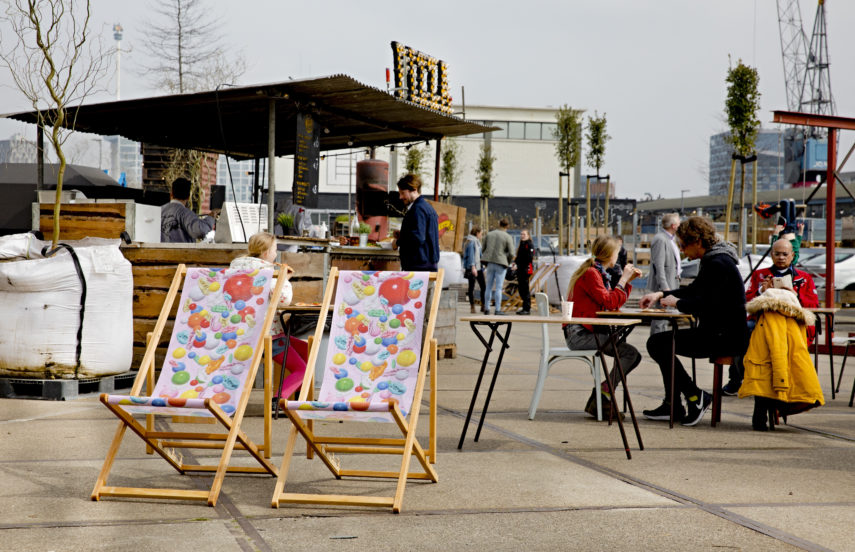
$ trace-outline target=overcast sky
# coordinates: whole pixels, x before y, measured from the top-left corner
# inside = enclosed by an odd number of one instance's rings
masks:
[[[456,102],[464,85],[467,104],[535,107],[564,105],[607,114],[609,136],[602,173],[610,174],[620,197],[641,198],[645,192],[670,197],[706,194],[710,135],[727,129],[723,112],[728,56],[756,67],[760,74],[761,120],[765,128],[773,128],[771,111],[786,108],[776,4],[774,0],[569,0],[510,2],[455,1],[399,2],[336,0],[207,0],[212,9],[223,16],[222,33],[229,44],[243,51],[250,65],[240,84],[270,82],[343,73],[369,85],[385,88],[385,68],[392,65],[390,42],[394,39],[448,62],[451,91]],[[92,0],[94,27],[103,31],[106,44],[112,44],[112,23],[121,23],[126,33],[123,48],[133,48],[122,57],[121,99],[159,94],[138,68],[146,60],[142,40],[152,1]],[[855,47],[855,1],[826,0],[831,79],[839,115],[855,117],[855,73],[851,69]],[[5,71],[0,75],[0,113],[29,109]],[[801,0],[804,27],[810,37],[817,0]],[[0,138],[25,129],[26,125],[0,121]],[[841,147],[845,154],[855,137],[844,132]]]

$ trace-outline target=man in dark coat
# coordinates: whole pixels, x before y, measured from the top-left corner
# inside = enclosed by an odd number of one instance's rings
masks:
[[[700,259],[699,274],[690,285],[684,288],[654,292],[643,296],[640,302],[641,308],[647,308],[659,300],[664,307],[675,307],[681,312],[691,314],[699,322],[696,328],[679,330],[676,335],[676,355],[698,358],[709,358],[719,356],[741,356],[747,348],[747,336],[744,286],[737,266],[738,258],[732,244],[718,241],[713,224],[707,218],[695,216],[683,221],[678,228],[677,236],[684,254],[691,259]],[[669,420],[672,400],[676,419],[682,418],[682,425],[692,426],[698,423],[712,402],[711,395],[697,387],[678,359],[674,359],[674,369],[676,397],[670,397],[672,337],[670,331],[653,334],[647,341],[648,354],[659,364],[665,390],[665,400],[657,409],[643,411],[646,418],[656,420]],[[687,408],[685,415],[679,398],[680,393],[686,398]]]
[[[185,178],[181,177],[174,180],[171,186],[171,202],[161,207],[161,242],[174,243],[193,243],[202,238],[215,227],[217,211],[212,211],[211,215],[199,216],[186,206],[191,194],[191,182]]]
[[[402,270],[436,272],[440,255],[439,251],[438,218],[434,209],[420,194],[422,183],[418,175],[410,173],[401,178],[397,183],[400,198],[407,207],[407,211],[403,219],[400,232],[395,242],[395,248],[399,250],[401,266]]]

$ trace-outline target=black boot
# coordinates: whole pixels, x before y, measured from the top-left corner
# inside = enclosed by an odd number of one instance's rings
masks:
[[[768,431],[766,423],[768,413],[767,400],[763,397],[755,396],[755,400],[754,409],[752,417],[752,429],[755,431]]]

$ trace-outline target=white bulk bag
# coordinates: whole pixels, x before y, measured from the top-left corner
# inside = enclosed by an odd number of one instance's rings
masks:
[[[79,260],[87,284],[79,370],[76,365],[82,287],[72,257],[67,250],[61,249],[51,258],[41,256],[41,248],[51,244],[30,237],[24,240],[18,235],[0,239],[0,251],[18,249],[18,256],[27,259],[0,263],[0,302],[4,312],[0,319],[0,375],[39,378],[76,376],[84,378],[116,374],[129,370],[133,352],[133,280],[130,263],[120,253],[118,240],[86,240],[65,242],[72,246]]]

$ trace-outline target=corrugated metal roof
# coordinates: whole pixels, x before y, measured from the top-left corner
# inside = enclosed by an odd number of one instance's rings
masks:
[[[320,138],[322,151],[355,147],[378,146],[487,132],[495,129],[431,110],[394,97],[385,91],[365,85],[345,74],[318,78],[229,88],[212,91],[100,103],[77,106],[75,130],[102,135],[120,135],[133,140],[162,146],[225,153],[237,158],[262,158],[268,155],[268,113],[270,100],[275,102],[276,124],[276,156],[293,155],[295,146],[296,115],[300,111],[310,111],[323,127]],[[9,118],[36,124],[36,111],[4,115]]]

